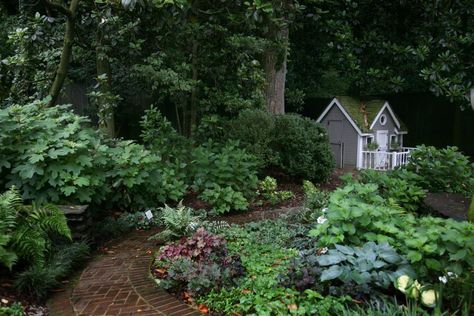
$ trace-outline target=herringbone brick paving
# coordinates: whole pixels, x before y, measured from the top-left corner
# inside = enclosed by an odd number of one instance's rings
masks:
[[[50,316],[98,316],[107,315],[114,316],[137,315],[145,316],[154,315],[166,315],[187,316],[200,315],[200,313],[157,287],[149,276],[149,265],[151,261],[151,251],[154,245],[146,239],[152,232],[137,231],[133,233],[124,240],[111,248],[107,254],[95,258],[82,273],[75,286],[53,296],[48,305]]]

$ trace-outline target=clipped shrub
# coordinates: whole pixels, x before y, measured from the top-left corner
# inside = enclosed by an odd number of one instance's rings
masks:
[[[228,285],[234,284],[236,278],[242,275],[244,271],[239,257],[229,255],[226,245],[226,241],[223,237],[211,234],[202,228],[200,228],[190,237],[181,239],[178,243],[167,245],[161,248],[152,267],[158,284],[166,289],[176,291],[184,290],[194,294],[204,294],[208,292],[212,289],[218,290]]]
[[[407,169],[416,173],[421,176],[421,184],[423,188],[431,192],[446,192],[461,193],[469,197],[474,191],[474,164],[469,161],[468,157],[459,152],[457,147],[448,147],[441,149],[436,148],[432,146],[428,146],[422,145],[412,152],[410,160]]]
[[[323,126],[310,119],[294,114],[287,114],[285,115],[277,115],[275,121],[275,136],[272,142],[272,148],[279,153],[279,158],[278,165],[286,172],[291,175],[307,179],[313,181],[324,181],[328,179],[336,165],[329,144],[329,139],[326,131]]]
[[[274,139],[275,127],[275,116],[263,110],[245,110],[240,113],[238,117],[234,119],[229,123],[228,136],[231,139],[239,140],[241,146],[242,146],[258,158],[260,166],[265,167],[278,164],[278,160],[279,154],[272,147],[272,140]]]

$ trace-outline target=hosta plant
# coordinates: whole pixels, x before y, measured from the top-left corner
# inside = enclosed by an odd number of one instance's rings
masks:
[[[474,225],[470,223],[432,217],[427,216],[418,218],[408,213],[389,200],[387,201],[377,194],[377,185],[363,185],[355,183],[337,190],[331,194],[329,206],[324,221],[318,221],[309,236],[318,238],[318,245],[330,247],[340,243],[353,246],[361,246],[367,242],[388,243],[409,261],[419,276],[432,278],[441,273],[446,269],[458,274],[467,273],[474,267]]]
[[[207,202],[213,207],[213,211],[218,214],[226,213],[232,210],[246,210],[248,206],[248,202],[241,191],[236,191],[230,186],[221,187],[217,184],[214,184],[205,190],[200,196],[203,200]]]

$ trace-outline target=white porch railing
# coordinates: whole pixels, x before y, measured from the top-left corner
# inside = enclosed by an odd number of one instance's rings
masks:
[[[362,151],[362,159],[360,168],[363,169],[386,170],[392,170],[400,166],[406,165],[408,163],[411,153],[416,148],[406,147],[402,147],[397,152],[377,151]]]

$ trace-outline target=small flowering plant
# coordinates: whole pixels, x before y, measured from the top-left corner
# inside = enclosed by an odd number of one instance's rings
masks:
[[[395,286],[398,290],[406,295],[408,299],[416,301],[420,300],[423,305],[430,308],[434,308],[440,300],[440,295],[438,291],[434,289],[431,285],[424,285],[420,284],[417,280],[411,278],[407,275],[402,275],[397,278],[395,282]]]

